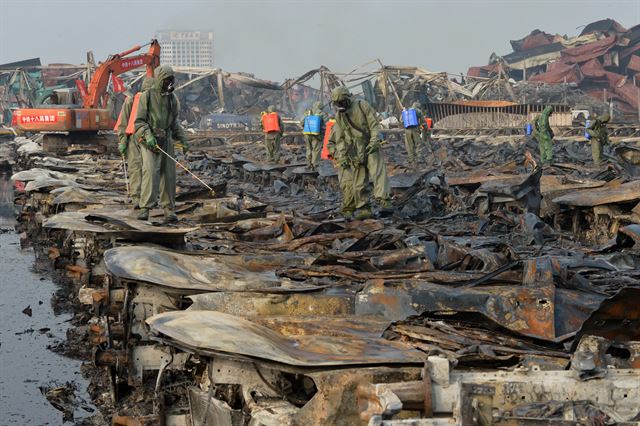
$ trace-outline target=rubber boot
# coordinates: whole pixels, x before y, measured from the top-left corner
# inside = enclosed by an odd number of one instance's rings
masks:
[[[341,213],[343,217],[347,220],[350,220],[352,217],[354,212],[352,211],[354,210],[342,210]]]
[[[355,215],[356,220],[363,220],[368,219],[372,217],[372,212],[370,208],[366,207],[363,208]]]
[[[165,208],[164,211],[165,220],[167,223],[171,223],[179,221],[177,216],[173,211],[167,208]]]
[[[149,216],[149,209],[143,208],[137,217],[138,220],[142,220],[144,221],[148,220]]]

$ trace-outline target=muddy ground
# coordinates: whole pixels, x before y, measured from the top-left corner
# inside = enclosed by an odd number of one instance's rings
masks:
[[[95,410],[87,391],[90,382],[82,375],[83,360],[59,354],[59,347],[66,347],[67,335],[73,328],[71,321],[73,314],[56,303],[60,287],[54,283],[48,262],[37,262],[33,246],[22,247],[20,235],[16,232],[15,225],[12,185],[7,176],[0,176],[0,267],[2,295],[0,299],[0,402],[1,424],[46,425],[72,424],[93,415]],[[63,422],[63,414],[48,401],[45,394],[55,388],[68,393],[73,388],[74,399],[67,422]]]

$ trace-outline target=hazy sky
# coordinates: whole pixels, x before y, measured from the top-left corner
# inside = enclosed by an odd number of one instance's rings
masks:
[[[469,66],[486,64],[491,53],[505,54],[511,51],[509,40],[521,38],[536,28],[552,33],[575,35],[582,30],[576,28],[609,16],[628,28],[640,23],[640,0],[548,0],[526,1],[512,0],[474,1],[398,0],[294,1],[136,0],[0,0],[0,64],[39,56],[45,62],[85,63],[86,51],[93,50],[96,60],[102,60],[110,53],[116,53],[150,40],[158,29],[204,29],[214,31],[215,65],[229,71],[253,72],[258,77],[280,81],[289,77],[295,77],[322,64],[335,71],[347,71],[378,57],[386,64],[420,66],[432,71],[466,72]]]

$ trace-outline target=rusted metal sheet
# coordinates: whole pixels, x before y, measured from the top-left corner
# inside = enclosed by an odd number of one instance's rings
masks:
[[[124,204],[127,200],[116,193],[102,192],[88,191],[81,188],[71,187],[65,187],[50,192],[56,195],[52,202],[54,205],[76,204],[83,205],[111,205]]]
[[[310,373],[309,375],[316,384],[318,391],[310,401],[302,407],[294,419],[296,424],[313,426],[336,425],[366,425],[365,421],[360,417],[361,411],[365,409],[363,399],[358,397],[358,388],[377,383],[396,383],[419,380],[423,370],[422,366],[402,367],[381,367],[348,368],[327,370]],[[413,402],[419,403],[420,398],[424,401],[424,394],[416,395]],[[419,416],[419,410],[406,412]]]
[[[524,132],[524,125],[531,122],[534,117],[541,112],[545,105],[541,104],[517,104],[505,101],[466,101],[464,102],[440,103],[430,103],[426,104],[425,114],[433,119],[435,129],[456,129],[509,127],[516,128]],[[572,117],[569,105],[553,105],[554,113],[550,118],[550,124],[555,127],[566,126],[571,126]]]
[[[81,212],[66,212],[55,215],[44,220],[43,227],[51,229],[61,229],[73,231],[82,231],[125,238],[139,242],[148,242],[172,246],[184,244],[184,236],[198,228],[181,228],[162,226],[154,226],[127,216],[127,212],[93,212],[83,211]]]
[[[311,262],[316,256],[292,253],[273,255],[215,255],[191,254],[148,247],[128,246],[107,250],[104,254],[105,266],[108,272],[119,278],[153,284],[180,292],[243,291],[289,292],[313,290],[319,287],[305,283],[297,283],[286,278],[279,278],[274,271],[278,267],[298,265]]]
[[[542,175],[542,169],[538,169],[533,174],[513,176],[502,179],[490,179],[481,184],[477,191],[479,193],[486,193],[495,196],[503,196],[510,197],[517,201],[531,191],[540,186],[540,179]]]
[[[597,188],[581,190],[553,199],[554,203],[563,205],[579,207],[592,207],[600,205],[635,201],[640,200],[640,179],[621,184],[611,184]]]
[[[466,100],[464,101],[454,101],[449,103],[456,105],[464,106],[481,107],[490,107],[497,108],[504,107],[517,106],[518,104],[514,102],[502,100]]]
[[[480,313],[506,328],[524,335],[552,341],[564,338],[577,330],[579,326],[597,306],[604,297],[573,291],[557,292],[555,287],[538,285],[523,287],[454,288],[426,283],[404,282],[370,283],[356,297],[356,314],[380,315],[393,320],[400,320],[427,312],[475,312]]]
[[[447,176],[446,181],[449,185],[454,186],[466,186],[477,185],[494,180],[500,180],[514,177],[510,174],[500,173],[493,173],[489,171],[483,171],[481,172],[473,172],[468,174],[456,176]]]
[[[226,314],[212,311],[178,311],[159,314],[148,319],[147,323],[155,334],[162,340],[169,341],[174,345],[202,354],[223,354],[242,358],[247,357],[300,367],[385,364],[422,364],[425,358],[422,354],[406,345],[381,339],[369,339],[352,336],[347,338],[313,335],[288,338],[264,326]]]
[[[324,336],[347,337],[354,336],[368,338],[381,338],[384,332],[390,325],[390,321],[377,317],[353,316],[337,316],[329,317],[315,316],[311,317],[279,316],[251,316],[249,319],[254,322],[265,326],[287,337],[308,336],[320,335]]]
[[[623,342],[634,341],[640,341],[640,302],[640,288],[636,287],[625,287],[613,296],[604,300],[600,304],[583,323],[577,334],[577,340],[584,335],[589,335],[600,336],[612,341],[619,341]]]
[[[329,292],[324,291],[320,292],[283,294],[275,294],[248,292],[226,292],[206,293],[188,296],[194,302],[188,309],[193,310],[212,310],[235,315],[273,315],[312,316],[323,315],[327,316],[346,315],[353,314],[355,306],[355,296],[352,292],[348,293],[334,288]]]

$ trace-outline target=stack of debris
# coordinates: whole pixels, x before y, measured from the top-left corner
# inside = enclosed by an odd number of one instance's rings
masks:
[[[135,220],[128,206],[120,160],[116,156],[75,154],[61,158],[44,154],[38,142],[20,137],[9,144],[17,153],[16,204],[20,206],[20,228],[69,283],[65,295],[74,307],[77,340],[94,363],[90,373],[101,415],[116,424],[233,425],[347,424],[400,425],[408,419],[428,425],[540,423],[594,418],[622,422],[637,418],[640,401],[640,313],[635,302],[640,294],[640,195],[637,148],[621,137],[611,138],[615,146],[602,169],[588,165],[588,148],[560,135],[554,147],[555,163],[544,171],[535,167],[535,144],[519,135],[504,138],[437,135],[423,171],[407,170],[403,144],[390,143],[385,149],[396,211],[389,217],[349,222],[336,215],[340,201],[336,171],[330,161],[323,161],[318,173],[303,167],[303,149],[285,139],[283,164],[263,163],[263,147],[241,139],[240,133],[210,142],[205,134],[194,134],[188,166],[217,190],[214,198],[178,169],[178,226],[161,223],[162,212],[152,211],[150,223]]]
[[[579,35],[572,37],[553,35],[537,30],[522,39],[510,41],[514,52],[503,56],[492,55],[488,66],[471,67],[468,72],[469,76],[484,77],[503,73],[514,80],[535,83],[572,85],[593,98],[612,104],[623,113],[636,118],[640,108],[637,78],[640,72],[640,25],[627,30],[610,18],[588,24]],[[565,89],[564,97],[568,96]]]

